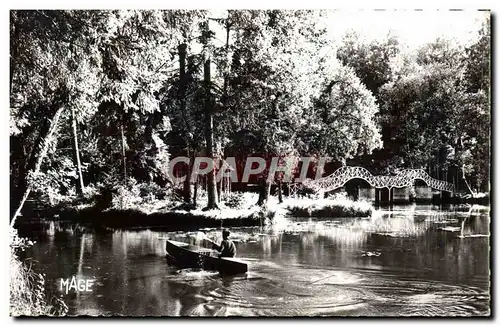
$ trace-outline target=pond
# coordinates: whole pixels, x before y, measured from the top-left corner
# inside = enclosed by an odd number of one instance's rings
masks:
[[[182,241],[195,238],[199,232],[163,232],[147,230],[118,231],[102,234],[83,227],[48,221],[20,234],[38,242],[23,254],[46,274],[46,285],[53,295],[61,296],[68,306],[70,315],[177,316],[481,316],[490,314],[489,238],[490,228],[489,208],[484,206],[465,209],[424,205],[413,205],[379,209],[371,218],[287,218],[285,223],[271,227],[231,228],[231,237],[235,240],[238,256],[249,263],[249,272],[245,275],[222,277],[216,272],[177,268],[167,263],[165,246],[167,238]],[[74,276],[78,279],[92,280],[91,292],[67,291],[61,287],[61,279],[70,279]],[[206,236],[220,240],[220,230],[205,229]]]

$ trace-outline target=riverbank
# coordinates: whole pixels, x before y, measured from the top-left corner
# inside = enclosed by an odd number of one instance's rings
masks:
[[[79,204],[71,205],[59,205],[59,208],[51,209],[49,214],[41,214],[44,218],[71,221],[77,223],[89,224],[98,229],[123,229],[146,228],[172,231],[179,230],[192,230],[201,228],[259,226],[274,223],[276,219],[287,216],[302,217],[362,217],[371,216],[374,207],[367,201],[354,201],[342,196],[327,199],[295,198],[284,198],[283,202],[279,203],[277,198],[271,196],[266,205],[260,206],[256,205],[258,194],[252,193],[234,193],[219,204],[219,209],[203,210],[206,205],[206,198],[201,197],[196,207],[186,205],[181,202],[174,202],[166,200],[157,200],[145,202],[136,201],[131,204],[105,209],[101,209],[95,206]]]

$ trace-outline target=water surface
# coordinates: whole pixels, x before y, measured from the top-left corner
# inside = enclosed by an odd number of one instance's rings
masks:
[[[222,277],[216,272],[182,269],[169,265],[166,259],[165,242],[167,238],[182,241],[197,241],[198,232],[159,232],[147,230],[117,231],[107,234],[99,234],[89,229],[62,223],[45,223],[29,234],[37,243],[24,254],[46,273],[47,286],[54,295],[62,296],[69,307],[71,315],[178,316],[450,316],[481,316],[490,314],[489,279],[489,209],[462,209],[412,205],[379,210],[372,218],[288,218],[286,222],[271,228],[231,228],[238,255],[249,263],[249,272],[245,275]],[[60,279],[74,276],[95,281],[91,292],[65,293],[60,291]],[[203,229],[212,240],[220,237],[219,230]]]

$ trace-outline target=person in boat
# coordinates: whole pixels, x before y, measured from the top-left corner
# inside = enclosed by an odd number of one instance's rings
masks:
[[[219,246],[215,243],[214,243],[212,248],[218,251],[220,251],[219,257],[235,257],[236,253],[236,248],[234,243],[230,240],[228,240],[228,238],[230,234],[229,230],[225,229],[222,232],[223,240]]]

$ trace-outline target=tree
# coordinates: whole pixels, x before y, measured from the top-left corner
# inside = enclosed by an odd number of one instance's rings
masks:
[[[322,89],[322,94],[315,102],[314,106],[307,114],[307,127],[304,132],[308,145],[307,152],[322,156],[327,155],[335,161],[345,163],[346,159],[366,153],[370,153],[381,146],[380,131],[375,119],[378,109],[374,96],[364,86],[351,68],[339,66],[336,70],[326,77]]]
[[[311,104],[311,99],[315,92],[313,74],[319,62],[314,62],[319,56],[313,52],[320,47],[322,39],[313,37],[323,33],[314,23],[313,16],[319,14],[311,11],[240,11],[232,13],[231,22],[234,42],[231,43],[232,57],[228,81],[226,105],[227,110],[220,124],[231,127],[223,129],[239,131],[233,135],[227,135],[230,139],[228,147],[236,148],[231,143],[237,141],[233,136],[245,134],[256,140],[252,149],[254,153],[270,157],[293,155],[297,153],[295,146],[303,110]],[[269,196],[271,184],[266,176],[269,171],[263,171],[261,183],[261,190],[258,203],[263,205]],[[312,65],[307,65],[309,59]]]
[[[352,67],[367,89],[371,91],[377,99],[381,87],[391,80],[392,70],[392,66],[391,62],[396,58],[401,51],[399,41],[395,36],[389,35],[385,40],[381,41],[375,40],[369,43],[365,43],[362,39],[360,35],[355,32],[348,32],[344,37],[341,45],[337,51],[337,57],[344,65]]]
[[[404,166],[416,168],[428,167],[430,174],[437,178],[446,180],[449,174],[459,176],[452,171],[460,171],[460,176],[469,192],[473,192],[467,178],[471,177],[475,180],[478,169],[472,166],[480,164],[484,167],[484,148],[488,147],[489,119],[487,99],[483,91],[471,92],[471,85],[466,77],[468,68],[474,60],[474,56],[470,57],[461,47],[443,39],[437,39],[436,41],[422,46],[417,52],[414,61],[418,64],[404,69],[406,72],[384,86],[379,94],[383,103],[382,108],[385,115],[384,123],[391,128],[390,142],[386,143],[394,153],[404,159]],[[472,154],[482,152],[481,158]],[[482,56],[488,56],[486,48]]]
[[[475,137],[474,149],[470,152],[474,163],[474,171],[473,173],[476,177],[476,183],[478,189],[489,190],[490,163],[491,115],[491,106],[490,108],[491,98],[491,28],[490,17],[483,24],[481,28],[478,32],[478,40],[466,48],[467,57],[465,71],[464,81],[467,92],[474,98],[473,107],[475,114],[474,120],[467,120],[471,128],[471,132]],[[475,120],[476,124],[470,123]]]
[[[92,68],[78,71],[83,75],[72,74],[76,70],[95,66],[91,35],[102,26],[96,23],[103,14],[102,12],[52,11],[41,11],[11,11],[11,18],[11,127],[11,170],[12,168],[11,181],[14,186],[11,201],[20,204],[19,212],[31,186],[28,181],[28,173],[40,172],[42,162],[48,150],[45,144],[50,141],[49,132],[55,133],[52,126],[57,124],[60,116],[64,114],[60,109],[68,106],[70,98],[77,103],[88,94],[85,90],[87,85],[80,85],[79,78],[85,78],[93,74]]]

